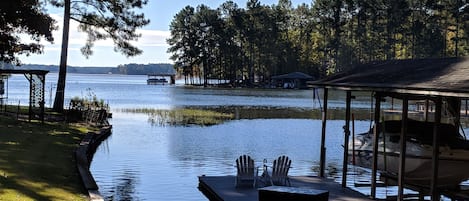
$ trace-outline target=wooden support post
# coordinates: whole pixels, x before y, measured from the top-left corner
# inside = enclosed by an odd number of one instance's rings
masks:
[[[40,75],[42,85],[42,89],[40,90],[42,90],[40,106],[41,114],[40,113],[41,122],[44,123],[45,117],[45,84],[46,86],[45,82],[46,76],[44,73],[44,75]]]
[[[171,75],[170,78],[170,85],[174,85],[175,83],[175,75]]]
[[[377,93],[375,96],[375,104],[374,119],[373,140],[373,153],[372,160],[371,191],[371,195],[372,199],[376,199],[376,180],[378,164],[378,153],[379,133],[379,125],[380,117],[381,97],[382,99],[381,94]]]
[[[345,117],[344,136],[344,154],[343,161],[342,180],[342,187],[345,188],[347,183],[347,178],[348,160],[348,152],[349,146],[348,148],[350,133],[350,122],[351,104],[351,100],[352,96],[351,95],[351,91],[347,91],[346,94],[346,110]]]
[[[29,122],[31,122],[33,115],[33,103],[32,101],[34,100],[33,93],[33,89],[35,86],[33,85],[33,81],[32,74],[29,74],[28,73],[29,77],[26,75],[24,76],[28,77],[29,82],[30,86],[29,99],[29,105],[28,118]]]
[[[351,114],[352,128],[352,164],[355,165],[356,158],[355,157],[355,145],[354,141],[355,137],[355,125],[354,121],[355,123],[354,113]]]
[[[468,101],[466,98],[465,103],[465,116],[468,116]]]
[[[394,98],[391,98],[391,110],[394,110]]]
[[[457,98],[452,98],[450,102],[451,106],[454,110],[454,117],[455,117],[454,122],[455,126],[458,128],[458,132],[460,130],[461,126],[461,107],[462,109],[461,103],[461,99]],[[436,123],[436,120],[435,121]]]
[[[326,150],[325,143],[326,129],[327,111],[328,93],[328,89],[324,87],[323,109],[322,116],[322,126],[321,141],[320,160],[320,169],[319,176],[321,177],[325,177],[325,170]]]
[[[435,102],[436,109],[435,107],[435,120],[433,132],[433,141],[432,166],[433,170],[432,175],[432,179],[430,188],[431,192],[431,200],[433,201],[440,200],[440,196],[437,188],[438,184],[438,180],[439,158],[439,138],[440,136],[439,129],[441,121],[442,100],[439,96]]]
[[[400,146],[399,165],[398,186],[398,200],[401,201],[405,198],[403,193],[404,187],[405,181],[404,183],[405,177],[405,171],[406,151],[406,145],[408,118],[408,98],[404,97],[403,101],[402,116],[402,122],[400,138]]]
[[[427,100],[429,99],[425,100],[425,105],[424,112],[425,122],[428,122],[429,110],[429,100]]]

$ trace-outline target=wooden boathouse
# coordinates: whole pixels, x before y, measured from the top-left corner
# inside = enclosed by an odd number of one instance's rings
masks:
[[[440,159],[439,160],[440,139],[445,138],[445,133],[440,133],[439,127],[442,119],[442,108],[444,104],[449,105],[456,111],[461,111],[461,101],[469,98],[469,57],[463,58],[447,58],[404,60],[395,60],[370,63],[353,67],[348,71],[334,75],[319,81],[309,82],[310,86],[323,89],[323,105],[320,166],[319,175],[324,178],[326,155],[326,147],[325,147],[327,116],[328,90],[338,90],[346,92],[346,113],[344,131],[344,153],[342,187],[347,183],[348,148],[350,133],[350,124],[352,92],[361,91],[366,91],[374,93],[373,142],[372,169],[370,194],[372,199],[376,199],[378,151],[379,127],[381,118],[381,104],[384,97],[390,97],[402,100],[401,125],[400,139],[406,139],[409,105],[409,100],[423,100],[433,102],[435,109],[433,120],[434,125],[432,134],[432,147],[431,166],[432,174],[429,186],[414,186],[406,182],[405,178],[406,156],[406,140],[401,140],[400,146],[399,169],[397,176],[398,193],[397,200],[404,200],[404,188],[413,189],[424,195],[430,195],[432,200],[440,200],[441,194],[456,200],[469,200],[467,194],[458,192],[451,189],[445,189],[439,186],[438,176]],[[460,112],[455,112],[455,125],[459,126]]]

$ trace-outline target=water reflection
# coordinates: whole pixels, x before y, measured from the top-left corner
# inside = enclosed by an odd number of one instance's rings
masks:
[[[123,170],[119,171],[119,175],[117,180],[115,182],[114,190],[109,191],[112,193],[112,194],[105,198],[106,200],[121,201],[135,201],[140,200],[137,193],[136,187],[138,183],[139,173],[134,170],[126,169]]]
[[[198,201],[207,199],[197,189],[197,176],[204,175],[236,175],[235,160],[240,154],[250,154],[259,165],[265,157],[269,164],[280,155],[288,155],[292,160],[292,166],[291,175],[316,175],[315,168],[319,160],[319,150],[321,121],[308,119],[254,119],[232,120],[222,124],[205,127],[196,126],[184,127],[166,127],[154,126],[147,122],[147,115],[138,113],[122,113],[116,112],[112,118],[113,134],[107,142],[107,147],[100,147],[94,158],[91,169],[100,188],[100,192],[110,200],[128,199],[133,200],[178,200]],[[328,135],[326,140],[328,172],[332,175],[336,174],[343,155],[343,149],[339,145],[343,140],[343,132],[342,128],[344,121],[330,120],[328,124]],[[356,129],[368,130],[369,121],[356,121]]]
[[[168,135],[168,147],[171,158],[181,161],[190,161],[194,162],[201,161],[209,164],[202,163],[197,165],[211,165],[218,164],[219,169],[228,169],[233,173],[234,159],[240,155],[245,153],[249,154],[259,162],[265,158],[269,161],[273,161],[277,157],[284,154],[289,155],[295,165],[293,172],[299,174],[315,174],[312,168],[318,160],[319,150],[316,148],[319,147],[320,127],[321,122],[317,120],[297,119],[281,120],[283,119],[260,119],[256,120],[241,120],[231,121],[223,124],[210,127],[200,127],[170,128]],[[328,155],[329,165],[331,174],[336,171],[334,169],[341,160],[343,151],[340,147],[332,145],[343,140],[340,130],[332,128],[343,122],[332,121],[330,129],[337,134],[328,136],[329,143],[326,141],[329,146]],[[358,125],[363,127],[366,123]]]

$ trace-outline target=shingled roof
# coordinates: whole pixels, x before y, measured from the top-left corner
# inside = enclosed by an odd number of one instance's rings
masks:
[[[469,57],[461,58],[420,59],[406,60],[396,60],[373,62],[357,66],[348,71],[334,75],[318,81],[309,82],[310,85],[317,87],[322,87],[346,90],[363,91],[391,92],[424,95],[453,96],[460,97],[469,97]]]

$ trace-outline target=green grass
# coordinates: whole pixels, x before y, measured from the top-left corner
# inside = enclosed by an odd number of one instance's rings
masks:
[[[78,145],[80,140],[88,130],[84,127],[75,126],[58,123],[47,123],[43,124],[35,122],[32,123],[19,121],[4,117],[0,117],[0,200],[87,200],[81,180],[76,169],[73,152]]]

